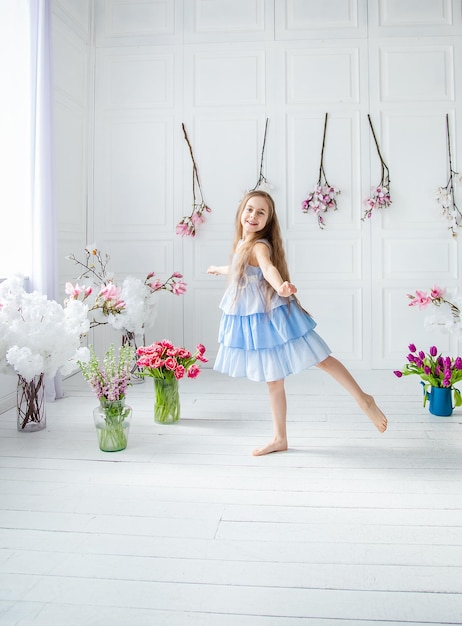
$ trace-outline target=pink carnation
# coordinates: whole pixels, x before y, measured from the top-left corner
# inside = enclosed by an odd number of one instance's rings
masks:
[[[165,361],[165,367],[170,370],[173,371],[175,370],[177,366],[177,362],[175,358],[171,357],[168,357]]]
[[[197,377],[200,373],[200,369],[198,366],[194,365],[192,365],[189,369],[187,373],[188,377],[193,379]]]
[[[174,372],[175,377],[176,379],[180,379],[184,377],[185,371],[185,369],[183,365],[178,365]]]

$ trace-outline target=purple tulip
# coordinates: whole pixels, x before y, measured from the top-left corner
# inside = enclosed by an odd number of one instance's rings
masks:
[[[393,372],[395,375],[396,376],[399,378],[401,378],[403,375],[401,371],[396,370],[396,371]]]
[[[407,358],[410,363],[414,363],[416,359],[416,358],[413,354],[409,354],[407,357]]]
[[[455,361],[454,365],[457,370],[462,370],[462,359],[461,357],[457,357]]]
[[[410,351],[411,352],[416,352],[416,347],[413,343],[409,344],[408,348]]]
[[[431,369],[428,365],[424,366],[424,372],[426,375],[430,375],[431,373]]]
[[[429,351],[431,356],[434,357],[436,356],[438,351],[436,347],[435,346],[431,346]]]
[[[422,351],[420,351],[419,354],[420,359],[422,359],[422,361],[425,357],[425,353]]]
[[[423,362],[420,358],[416,358],[415,361],[415,365],[419,368],[423,368]]]

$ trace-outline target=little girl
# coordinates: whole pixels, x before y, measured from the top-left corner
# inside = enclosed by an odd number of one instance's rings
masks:
[[[274,429],[274,439],[266,445],[253,451],[255,456],[287,450],[286,414],[287,408],[284,380],[288,375],[300,372],[314,365],[327,372],[349,392],[381,433],[387,429],[387,419],[375,402],[374,398],[363,391],[343,364],[331,356],[329,347],[314,330],[316,324],[313,319],[302,307],[295,295],[298,289],[290,282],[279,224],[273,199],[268,193],[258,190],[247,193],[238,207],[235,223],[236,234],[231,266],[210,266],[206,272],[215,275],[231,274],[231,280],[220,304],[223,312],[219,332],[219,348],[214,369],[234,377],[246,377],[250,380],[267,382]]]

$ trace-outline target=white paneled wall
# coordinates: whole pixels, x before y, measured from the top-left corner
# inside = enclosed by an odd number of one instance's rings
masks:
[[[380,2],[377,11],[371,15],[375,37],[370,43],[371,91],[375,96],[371,101],[371,109],[379,121],[383,147],[390,163],[394,203],[392,209],[384,214],[381,223],[373,225],[373,287],[375,294],[373,313],[373,336],[377,339],[373,345],[373,364],[378,367],[396,362],[396,356],[409,337],[413,336],[426,346],[430,336],[421,328],[415,328],[416,319],[423,319],[416,311],[400,308],[404,293],[415,290],[416,286],[429,287],[435,283],[451,287],[460,287],[460,243],[450,236],[434,198],[435,188],[447,183],[448,175],[445,115],[449,114],[452,147],[455,155],[460,154],[460,131],[457,113],[461,100],[460,82],[455,79],[461,67],[461,2],[433,2],[415,3]],[[454,353],[458,348],[456,340],[438,334],[434,337],[442,349]]]
[[[205,274],[207,265],[227,263],[236,207],[244,191],[257,183],[265,121],[269,119],[264,172],[272,187],[285,237],[291,273],[304,304],[317,319],[319,331],[342,360],[354,368],[394,368],[400,366],[410,340],[424,346],[432,342],[453,353],[459,348],[454,338],[428,334],[423,325],[424,313],[407,307],[406,293],[438,284],[457,288],[461,276],[459,240],[452,238],[434,197],[436,188],[446,184],[448,175],[445,116],[449,114],[455,167],[462,147],[460,121],[462,54],[462,13],[460,0],[116,0],[73,3],[55,0],[55,29],[57,124],[60,129],[57,152],[67,156],[59,159],[57,184],[60,216],[60,249],[77,252],[87,238],[111,254],[111,266],[119,279],[130,273],[143,278],[151,269],[164,278],[174,270],[183,272],[189,288],[184,298],[161,293],[157,323],[148,340],[167,336],[190,347],[204,342],[213,361],[219,317],[218,303],[225,286],[224,280]],[[301,202],[317,181],[325,112],[329,113],[324,165],[329,182],[341,189],[337,212],[325,215],[326,230],[320,231],[314,215],[301,213]],[[182,239],[174,234],[175,224],[192,209],[192,165],[181,127],[184,122],[194,150],[205,199],[213,211],[194,239]],[[363,202],[380,179],[380,165],[366,115],[370,114],[391,178],[392,206],[362,223]],[[103,344],[111,335],[103,331],[94,340]],[[60,267],[60,277],[72,275],[68,268]]]

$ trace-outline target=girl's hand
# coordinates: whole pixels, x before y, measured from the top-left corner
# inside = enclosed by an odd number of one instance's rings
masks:
[[[227,274],[228,268],[227,266],[213,266],[213,265],[208,267],[207,272],[209,274],[211,274],[217,276]]]
[[[293,294],[297,293],[297,288],[291,283],[285,280],[277,290],[278,295],[282,297],[288,297]]]

